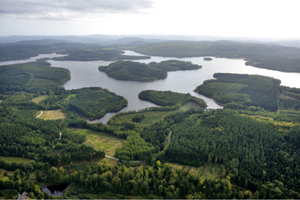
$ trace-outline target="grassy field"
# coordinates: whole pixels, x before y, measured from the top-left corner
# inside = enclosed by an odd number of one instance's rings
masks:
[[[245,117],[249,117],[258,121],[270,123],[274,124],[274,126],[278,126],[291,127],[298,125],[299,125],[299,123],[287,122],[281,121],[277,121],[275,120],[270,117],[257,116],[253,115],[254,116],[250,115],[240,114],[240,115]]]
[[[193,102],[189,102],[185,103],[184,105],[182,105],[180,109],[185,111],[186,110],[190,109],[191,108],[199,108],[201,107],[197,104]]]
[[[6,171],[8,175],[12,175],[15,173],[12,171],[8,171],[4,169],[1,169],[0,167],[0,173],[1,171],[0,177],[0,181],[1,179],[5,180],[9,180],[10,179],[6,176],[4,176],[4,174]]]
[[[110,165],[115,166],[119,165],[117,163],[119,162],[116,160],[108,158],[105,158],[101,160],[97,163],[101,163],[101,164],[105,162]]]
[[[119,147],[122,147],[123,145],[124,140],[116,137],[112,135],[93,131],[84,129],[70,129],[77,132],[78,132],[87,136],[87,140],[84,144],[92,146],[94,149],[99,150],[104,150],[106,155],[113,156],[114,156],[115,152],[115,149]]]
[[[65,119],[66,117],[64,113],[63,114],[61,110],[50,110],[48,111],[43,111],[43,114],[38,118],[41,119],[46,120],[50,120]],[[40,112],[39,110],[37,113],[37,117],[40,113]]]
[[[26,158],[18,157],[8,157],[0,156],[0,160],[3,160],[7,162],[15,162],[19,163],[24,162],[28,163],[32,160]]]
[[[217,164],[207,164],[203,166],[196,168],[191,166],[178,164],[179,163],[170,163],[173,165],[174,169],[178,167],[183,167],[181,168],[185,171],[189,171],[194,170],[200,173],[200,177],[204,178],[211,177],[220,177],[222,172],[221,165]]]
[[[68,96],[68,97],[63,100],[68,100],[72,97],[76,97],[77,94],[71,94],[69,95]]]
[[[174,112],[175,111],[148,111],[150,112],[136,113],[132,113],[120,116],[115,119],[111,122],[111,124],[118,123],[128,122],[132,122],[132,118],[137,115],[141,115],[144,114],[145,118],[140,122],[138,123],[141,125],[147,125],[152,124],[163,119],[166,116]]]
[[[38,96],[40,97],[33,98],[32,102],[38,103],[43,100],[47,99],[49,96],[48,95],[44,95],[42,96]]]

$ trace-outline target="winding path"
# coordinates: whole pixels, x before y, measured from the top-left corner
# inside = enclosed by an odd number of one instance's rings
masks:
[[[105,157],[115,160],[119,160],[119,159],[111,156],[105,155]],[[131,163],[138,163],[143,161],[128,161]],[[123,162],[128,162],[125,160],[120,160]]]
[[[172,131],[171,131],[168,139],[167,145],[168,147],[171,137]]]
[[[61,139],[61,136],[62,134],[63,133],[59,132],[60,136],[59,135],[58,142],[55,144],[58,144],[60,139]],[[55,148],[55,145],[52,147]]]
[[[39,118],[43,113],[43,111],[41,109],[41,113],[36,117]]]

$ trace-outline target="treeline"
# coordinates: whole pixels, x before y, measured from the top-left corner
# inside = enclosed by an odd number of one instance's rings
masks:
[[[246,106],[259,106],[267,110],[274,111],[278,110],[278,92],[280,80],[275,79],[267,77],[256,75],[234,74],[228,74],[216,73],[213,78],[219,78],[216,80],[210,80],[204,81],[204,83],[196,88],[195,91],[206,96],[210,97],[223,104],[234,102]]]
[[[168,61],[163,61],[159,63],[153,62],[149,63],[148,66],[151,67],[161,69],[167,71],[187,70],[193,70],[202,68],[202,66],[197,65],[187,61],[171,60],[166,60]]]
[[[1,44],[0,47],[0,61],[19,60],[28,59],[31,57],[37,56],[40,54],[60,53],[64,53],[66,51],[64,50],[78,49],[78,48],[82,49],[89,48],[87,49],[95,48],[95,45],[82,44],[78,43],[63,43],[65,42],[53,43],[51,42],[49,43],[41,41],[23,41],[21,42],[13,43]]]
[[[152,81],[160,79],[165,79],[167,76],[167,72],[164,70],[159,69],[151,67],[149,67],[145,64],[136,62],[128,61],[119,61],[110,64],[107,66],[101,66],[100,65],[99,70],[104,72],[110,77],[120,80],[144,81]]]
[[[170,144],[165,152],[165,156],[171,161],[189,165],[199,166],[204,164],[204,162],[213,163],[218,163],[226,165],[227,170],[232,180],[241,186],[252,191],[259,191],[261,198],[275,198],[267,195],[268,191],[276,189],[277,198],[281,198],[289,196],[289,191],[295,191],[300,192],[300,174],[299,167],[300,163],[299,150],[299,125],[290,127],[282,125],[276,126],[271,122],[257,120],[248,116],[241,115],[229,110],[222,110],[218,112],[212,111],[190,117],[184,118],[172,128],[172,135]],[[264,189],[264,193],[260,192]]]
[[[92,87],[90,88],[86,88],[74,90],[70,90],[72,94],[77,94],[75,99],[70,102],[68,104],[71,110],[73,110],[81,114],[90,118],[99,118],[101,117],[108,112],[117,111],[121,109],[126,106],[127,106],[128,102],[124,97],[115,94],[111,92],[106,89],[103,89],[99,87]]]
[[[275,70],[287,72],[300,72],[300,67],[299,63],[300,57],[300,52],[299,48],[262,44],[246,43],[227,41],[214,41],[216,42],[203,41],[197,42],[178,41],[174,42],[154,44],[149,44],[137,47],[134,49],[135,51],[143,54],[155,56],[172,57],[189,57],[210,56],[230,58],[243,58],[247,60],[246,65],[250,65],[261,68],[265,68]]]
[[[192,70],[201,68],[202,66],[197,65],[190,62],[181,61],[177,60],[170,60],[166,61],[163,61],[159,63],[153,62],[146,64],[136,62],[128,61],[120,61],[112,63],[108,66],[101,66],[97,69],[104,72],[109,76],[119,80],[145,81],[154,81],[160,79],[166,79],[168,71],[185,70]]]
[[[173,106],[177,104],[183,105],[184,103],[189,102],[193,102],[197,104],[201,107],[203,108],[207,107],[207,106],[204,100],[194,97],[189,94],[184,94],[175,92],[167,91],[159,91],[151,90],[147,90],[139,93],[138,98],[144,100],[149,101],[158,105],[165,106]]]
[[[47,163],[43,165],[42,170],[36,170],[35,174],[38,180],[43,182],[72,183],[65,191],[61,198],[73,198],[77,196],[81,198],[87,198],[87,194],[92,194],[96,195],[110,192],[122,195],[144,195],[149,198],[154,198],[154,195],[168,199],[175,198],[179,199],[186,198],[190,199],[197,198],[250,198],[253,194],[249,191],[241,191],[231,183],[230,178],[223,177],[219,179],[215,178],[201,178],[197,172],[193,170],[189,172],[185,171],[180,167],[175,168],[170,164],[163,164],[153,158],[151,166],[145,166],[138,169],[130,168],[123,166],[112,166],[105,163],[92,166],[86,166],[84,170],[76,170],[73,165],[58,168],[50,167]],[[48,198],[52,197],[35,189],[36,185],[22,176],[22,171],[16,170],[9,180],[4,181],[0,179],[0,187],[4,189],[10,189],[15,188],[21,193],[25,191],[29,192],[31,198]],[[258,198],[260,194],[256,193],[254,197]]]
[[[52,58],[53,60],[66,61],[64,60],[77,61],[92,61],[96,60],[115,61],[125,59],[135,60],[136,59],[148,59],[151,57],[147,56],[134,56],[120,55],[125,52],[118,50],[104,50],[101,48],[96,48],[92,49],[77,49],[67,50],[61,53],[69,55],[62,57],[58,57]]]

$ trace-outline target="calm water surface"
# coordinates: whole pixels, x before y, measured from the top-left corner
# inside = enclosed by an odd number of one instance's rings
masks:
[[[71,78],[64,86],[65,89],[79,89],[77,88],[96,86],[105,88],[117,94],[125,97],[129,102],[128,106],[122,109],[121,111],[137,110],[157,105],[138,99],[138,94],[144,90],[152,90],[171,91],[185,93],[189,93],[194,96],[201,98],[205,100],[209,108],[223,108],[211,99],[193,92],[194,89],[204,81],[213,78],[213,74],[219,72],[224,73],[255,74],[267,76],[279,79],[281,80],[281,85],[292,87],[300,87],[300,73],[288,73],[271,70],[263,69],[245,65],[245,61],[241,59],[237,59],[215,58],[214,56],[212,61],[204,61],[203,57],[181,58],[152,56],[151,59],[140,60],[136,60],[136,62],[146,63],[163,61],[173,59],[185,61],[189,61],[195,64],[202,65],[202,69],[187,71],[168,72],[168,77],[163,80],[159,80],[152,82],[146,82],[124,81],[118,80],[108,77],[105,73],[98,70],[98,66],[107,66],[114,61],[59,61],[49,60],[48,62],[54,67],[60,67],[68,69],[71,74]],[[114,113],[107,113],[105,116],[98,120],[91,121],[91,123],[99,122],[106,123]],[[44,54],[31,58],[28,62],[33,61],[38,58],[63,56],[64,55],[50,54]],[[0,62],[0,65],[7,64],[21,63],[23,61],[10,61],[6,62]],[[143,55],[132,51],[125,51],[125,55]]]
[[[47,193],[48,195],[57,196],[59,197],[62,196],[63,192],[68,186],[70,184],[49,184],[51,185],[47,185],[47,187],[44,187],[41,189],[43,193]]]
[[[202,84],[205,80],[213,78],[213,74],[217,72],[229,73],[258,74],[272,77],[280,79],[282,81],[282,85],[293,87],[299,87],[300,79],[300,73],[289,73],[257,68],[250,66],[246,66],[244,60],[220,58],[215,58],[211,61],[204,61],[202,57],[182,58],[178,59],[173,57],[162,57],[152,56],[151,59],[140,60],[136,60],[136,62],[146,63],[155,62],[160,62],[166,60],[175,59],[185,61],[189,61],[195,64],[202,65],[202,69],[187,71],[168,72],[168,77],[165,79],[152,82],[146,82],[124,81],[118,80],[108,77],[105,73],[98,70],[98,66],[108,66],[113,61],[90,61],[86,62],[74,61],[49,61],[53,66],[66,68],[70,70],[71,74],[71,79],[64,85],[65,89],[75,89],[85,87],[98,86],[109,90],[115,93],[123,96],[127,99],[129,103],[127,107],[122,109],[121,111],[137,110],[152,106],[155,106],[155,104],[138,99],[138,94],[144,90],[152,90],[171,91],[185,93],[189,93],[194,96],[204,99],[208,105],[209,108],[223,108],[211,99],[198,94],[192,91],[198,86]],[[101,122],[106,123],[114,113],[107,113],[105,116],[98,120],[95,120],[91,122]],[[125,55],[143,55],[132,51],[125,51]]]
[[[29,58],[31,59],[20,60],[8,61],[4,61],[0,62],[0,66],[3,65],[17,64],[20,63],[33,62],[37,60],[37,59],[44,58],[49,57],[47,58],[61,57],[66,56],[66,55],[51,53],[53,54],[40,54],[37,56]]]

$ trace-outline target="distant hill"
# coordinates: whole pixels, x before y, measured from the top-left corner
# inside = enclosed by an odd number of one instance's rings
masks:
[[[14,44],[25,45],[50,45],[60,43],[69,43],[68,41],[64,40],[47,39],[42,39],[40,40],[30,40],[17,42]]]
[[[153,56],[176,57],[189,57],[208,56],[212,56],[228,58],[242,58],[247,60],[246,65],[249,65],[257,67],[287,72],[300,72],[300,48],[281,46],[272,44],[265,44],[247,43],[228,41],[224,40],[215,42],[205,41],[194,42],[188,41],[174,41],[162,43],[154,44],[149,44],[137,47],[133,51],[147,55]]]
[[[300,40],[286,40],[282,41],[274,42],[272,43],[275,44],[283,46],[295,47],[300,48]]]

